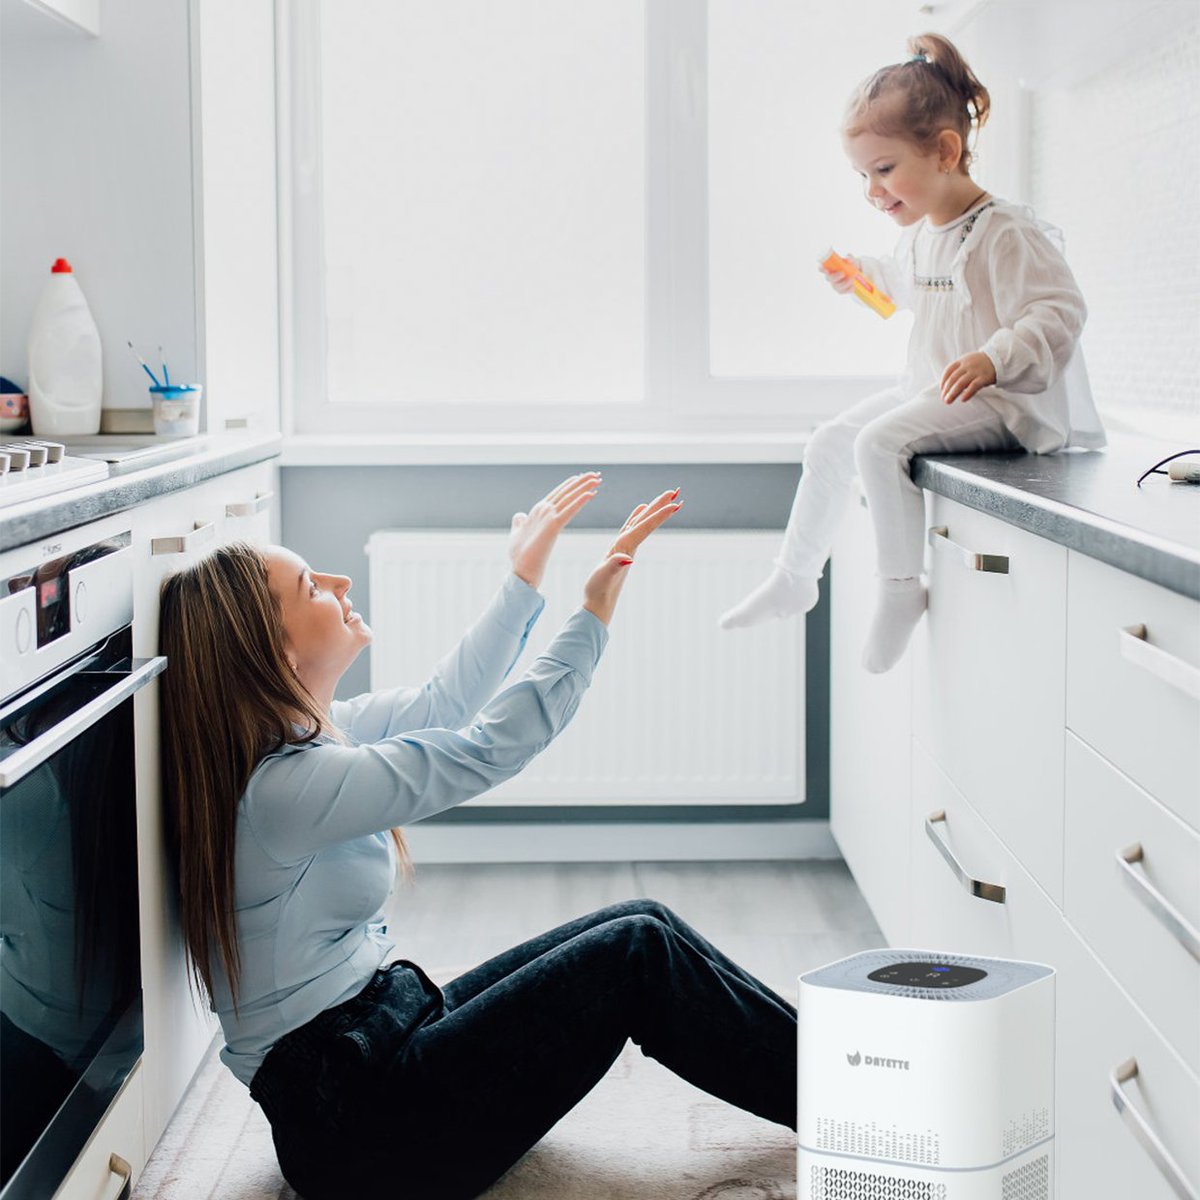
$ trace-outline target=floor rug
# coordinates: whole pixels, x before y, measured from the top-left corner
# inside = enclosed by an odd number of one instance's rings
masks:
[[[485,1195],[487,1200],[795,1200],[795,1137],[793,1133],[717,1101],[684,1082],[629,1044],[601,1083]],[[243,1086],[220,1063],[214,1047],[142,1174],[133,1200],[294,1200],[296,1194],[280,1176],[266,1120]]]

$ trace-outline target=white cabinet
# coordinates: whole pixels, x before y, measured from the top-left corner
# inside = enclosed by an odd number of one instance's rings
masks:
[[[159,727],[158,687],[152,683],[136,697],[140,909],[145,1020],[144,1082],[146,1146],[154,1148],[217,1030],[215,1018],[198,999],[189,981],[184,945],[179,928],[175,890],[168,866],[158,755]],[[278,507],[274,499],[277,469],[268,461],[218,476],[193,487],[146,503],[134,512],[135,596],[135,655],[144,656],[158,652],[158,590],[163,578],[219,544],[239,538],[264,545],[270,538]]]
[[[929,609],[913,640],[913,732],[958,788],[1055,901],[1062,901],[1063,751],[1067,550],[939,495],[930,506]]]
[[[1062,1200],[1110,1197],[1134,1200],[1170,1200],[1190,1193],[1172,1188],[1173,1167],[1156,1163],[1146,1143],[1136,1133],[1132,1123],[1143,1122],[1143,1135],[1151,1144],[1157,1141],[1194,1190],[1200,1183],[1200,1083],[1092,954],[1077,943],[1075,953],[1057,968],[1058,1033],[1057,1093],[1058,1195]],[[1137,1076],[1120,1085],[1126,1112],[1121,1114],[1113,1102],[1114,1073],[1132,1059],[1137,1065]]]
[[[910,719],[910,654],[890,672],[880,675],[868,673],[859,663],[875,603],[875,547],[869,514],[860,500],[855,500],[832,551],[830,629],[832,670],[830,684],[830,756],[831,832],[889,943],[903,946],[908,939]]]
[[[134,1067],[65,1179],[54,1195],[54,1200],[111,1200],[120,1195],[129,1195],[124,1190],[125,1183],[138,1177],[147,1159],[143,1127],[143,1075],[141,1065]]]
[[[1200,828],[1200,603],[1073,551],[1069,563],[1070,597],[1069,605],[1067,726],[1144,789],[1195,828]]]
[[[1200,603],[1010,526],[995,516],[930,495],[929,612],[912,641],[909,851],[898,856],[889,812],[862,782],[880,767],[863,748],[862,724],[882,719],[861,681],[857,655],[865,621],[857,596],[839,595],[832,633],[831,823],[850,867],[893,944],[1046,962],[1057,971],[1056,1064],[1056,1195],[1064,1200],[1121,1195],[1154,1200],[1200,1192],[1200,789]],[[851,526],[847,553],[869,558],[860,530]],[[901,757],[890,739],[884,741],[892,773]],[[899,894],[901,921],[888,916]]]

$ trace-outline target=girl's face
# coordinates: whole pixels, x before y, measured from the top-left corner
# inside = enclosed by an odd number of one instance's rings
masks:
[[[938,212],[945,205],[945,196],[952,176],[942,170],[943,165],[938,150],[925,152],[911,142],[866,131],[844,139],[845,152],[855,170],[863,178],[865,196],[869,203],[892,218],[899,226],[908,227],[928,214]]]
[[[288,653],[302,682],[315,694],[323,686],[336,681],[372,638],[371,630],[353,609],[347,596],[352,582],[350,577],[313,572],[299,556],[282,547],[272,547],[266,552],[269,588],[279,602],[286,636]]]

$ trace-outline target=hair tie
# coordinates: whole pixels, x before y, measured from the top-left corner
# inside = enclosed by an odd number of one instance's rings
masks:
[[[920,62],[927,63],[931,62],[930,58],[923,50],[914,54],[905,62],[910,63]]]

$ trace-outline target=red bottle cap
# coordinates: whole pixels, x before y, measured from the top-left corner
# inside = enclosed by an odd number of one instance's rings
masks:
[[[64,258],[59,257],[54,263],[51,269],[53,273],[73,273],[70,263]]]

